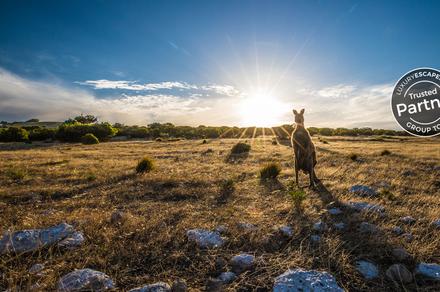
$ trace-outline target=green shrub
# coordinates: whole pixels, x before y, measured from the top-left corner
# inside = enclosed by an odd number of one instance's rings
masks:
[[[7,127],[9,128],[0,129],[0,142],[23,142],[28,141],[29,137],[29,133],[24,129],[20,127]]]
[[[231,154],[241,154],[248,153],[250,151],[251,147],[249,144],[239,142],[233,146],[231,150]]]
[[[148,157],[143,157],[138,163],[136,168],[136,172],[139,173],[144,173],[152,171],[155,168],[154,163],[152,159]]]
[[[117,129],[112,127],[109,123],[91,124],[83,124],[76,122],[69,123],[65,123],[58,127],[58,131],[56,137],[62,141],[73,142],[79,142],[83,136],[89,133],[93,134],[99,141],[103,141],[107,140],[113,136],[117,133]]]
[[[34,141],[42,141],[50,139],[54,139],[56,134],[56,129],[53,129],[47,128],[38,127],[33,129],[29,132],[29,140]]]
[[[289,190],[289,195],[291,198],[294,205],[297,210],[301,209],[302,205],[302,203],[307,197],[307,195],[304,190],[295,188],[297,189],[293,189]]]
[[[391,153],[392,152],[386,149],[382,151],[381,151],[380,155],[383,156],[390,155]]]
[[[358,159],[358,155],[355,153],[351,153],[350,155],[349,153],[349,157],[352,161],[356,161]]]
[[[96,136],[91,133],[88,133],[81,138],[81,142],[84,144],[90,145],[95,144],[99,144],[99,140]]]
[[[271,179],[275,179],[279,174],[281,171],[281,167],[276,163],[270,163],[266,165],[260,170],[260,178],[263,180]]]

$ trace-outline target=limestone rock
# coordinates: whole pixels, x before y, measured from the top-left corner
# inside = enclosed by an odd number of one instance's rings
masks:
[[[374,279],[378,277],[379,275],[379,270],[376,264],[373,263],[369,261],[364,260],[360,260],[356,262],[356,268],[359,273],[361,273],[364,278],[368,280]]]
[[[203,229],[193,229],[187,231],[187,237],[190,242],[194,242],[195,244],[201,248],[214,248],[222,246],[224,242],[222,238],[219,233],[215,231],[211,231]]]
[[[396,283],[401,284],[407,284],[412,282],[413,278],[412,273],[402,264],[394,264],[388,268],[386,272],[386,275],[388,279]]]
[[[314,270],[309,271],[301,269],[295,269],[293,270],[288,270],[284,273],[276,278],[273,288],[273,292],[296,292],[300,291],[309,292],[345,292],[337,283],[334,277],[330,274],[326,272],[322,272]]]
[[[114,288],[114,284],[110,277],[105,274],[101,272],[90,269],[83,269],[79,270],[76,270],[64,276],[59,280],[58,285],[58,291],[67,292],[82,291],[87,290],[98,291],[102,291],[109,290]]]
[[[231,259],[230,264],[233,272],[237,274],[239,274],[247,270],[249,270],[253,268],[255,261],[255,257],[252,255],[246,253],[242,253],[240,254],[235,256]]]
[[[350,193],[363,197],[373,197],[377,196],[377,192],[373,189],[370,187],[363,185],[355,185],[351,187],[350,186],[349,191]]]
[[[432,280],[440,281],[440,265],[438,264],[421,263],[417,265],[417,267],[415,273],[422,276]]]

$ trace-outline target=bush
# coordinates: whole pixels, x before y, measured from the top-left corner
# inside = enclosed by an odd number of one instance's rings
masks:
[[[144,173],[152,171],[154,168],[154,163],[152,159],[148,157],[143,157],[138,163],[136,168],[136,172],[139,173]]]
[[[300,189],[291,189],[289,192],[289,194],[292,200],[294,205],[297,210],[301,209],[302,203],[307,197],[307,196],[304,190]]]
[[[270,163],[266,165],[260,170],[260,178],[263,180],[271,179],[275,179],[279,174],[281,171],[281,167],[276,163]]]
[[[223,181],[222,181],[220,185],[220,195],[218,201],[220,202],[224,202],[232,195],[235,190],[234,182],[232,179],[228,179]]]
[[[28,141],[29,137],[29,133],[24,129],[19,127],[9,127],[4,129],[0,129],[0,142],[23,142]]]
[[[205,138],[202,142],[202,144],[207,144],[207,140]]]
[[[231,150],[231,154],[239,154],[248,153],[250,151],[251,147],[251,146],[245,143],[243,143],[239,142],[233,146]]]
[[[52,129],[46,128],[39,127],[32,129],[29,133],[29,140],[34,141],[42,141],[50,139],[54,139],[56,134],[56,129]]]
[[[56,137],[62,141],[73,142],[79,142],[83,136],[89,133],[93,134],[99,141],[103,141],[107,140],[113,136],[117,133],[117,129],[113,128],[109,123],[91,124],[83,124],[76,122],[70,123],[65,123],[58,127],[58,131]]]
[[[272,143],[271,141],[272,145],[278,145],[278,143],[276,139],[272,139]]]
[[[390,155],[391,153],[392,152],[386,149],[384,150],[379,154],[382,156]]]
[[[81,142],[84,144],[89,145],[95,144],[99,144],[99,141],[97,137],[91,133],[88,133],[81,138]]]
[[[162,139],[160,138],[156,138],[155,141],[158,142],[162,142]]]

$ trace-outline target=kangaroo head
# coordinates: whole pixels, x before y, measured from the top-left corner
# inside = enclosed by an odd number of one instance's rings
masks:
[[[304,113],[305,109],[300,109],[302,110],[298,113],[294,108],[293,111],[295,119],[295,123],[302,125],[304,125]]]

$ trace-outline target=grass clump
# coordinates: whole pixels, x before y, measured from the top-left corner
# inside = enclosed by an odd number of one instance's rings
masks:
[[[220,183],[220,189],[218,202],[226,202],[227,199],[234,193],[235,189],[235,184],[233,180],[232,179],[228,179],[223,181]]]
[[[272,145],[278,145],[278,143],[276,139],[272,139],[272,143],[271,141]]]
[[[279,174],[281,171],[281,167],[276,163],[270,163],[266,165],[260,170],[260,176],[261,180],[275,179]]]
[[[146,173],[151,171],[155,168],[154,163],[152,159],[148,157],[143,157],[138,163],[136,168],[136,172],[139,173]]]
[[[6,171],[6,176],[12,180],[16,181],[20,181],[22,180],[26,177],[27,173],[25,170],[17,168],[11,168],[7,170]]]
[[[245,143],[239,142],[233,146],[231,150],[231,154],[241,154],[248,153],[250,151],[251,147],[250,145]]]
[[[91,133],[88,133],[83,136],[82,135],[81,142],[84,144],[88,145],[99,144],[99,140],[98,139],[95,135]]]
[[[349,156],[349,158],[353,161],[359,160],[358,159],[358,154],[354,153],[350,153]]]
[[[379,192],[379,194],[381,197],[389,200],[392,201],[396,200],[396,197],[390,190],[386,189],[381,189]]]
[[[381,151],[380,155],[382,156],[386,156],[391,154],[391,151],[387,150],[389,149],[385,149]]]
[[[302,209],[302,205],[303,201],[307,198],[307,195],[305,191],[301,189],[295,188],[289,190],[289,196],[291,197],[294,207],[298,210]]]

